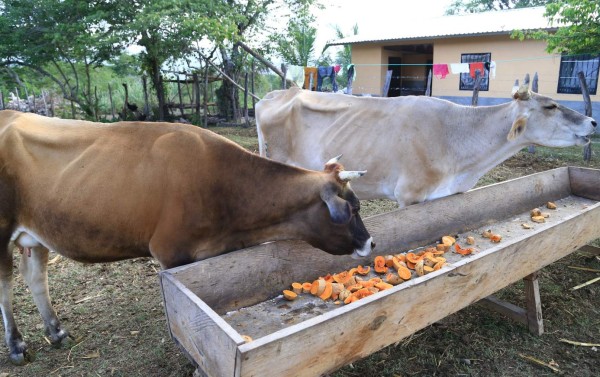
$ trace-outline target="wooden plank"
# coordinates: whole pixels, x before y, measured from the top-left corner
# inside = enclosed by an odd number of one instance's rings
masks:
[[[448,270],[438,271],[293,326],[281,330],[250,343],[241,345],[241,376],[286,375],[293,371],[295,376],[314,376],[331,372],[348,363],[364,357],[409,335],[467,306],[569,254],[598,236],[597,225],[600,221],[600,204],[595,204],[579,215],[559,224],[545,228],[534,236],[524,236],[504,245],[500,245],[450,266]],[[302,350],[300,358],[297,350]]]
[[[364,223],[377,244],[375,254],[386,254],[409,250],[433,242],[442,235],[460,232],[493,223],[553,200],[568,196],[570,192],[567,167],[552,170],[492,185],[433,201],[418,204],[365,219]],[[242,307],[253,305],[278,294],[293,281],[315,278],[337,270],[341,271],[360,263],[367,263],[372,257],[357,261],[348,256],[332,256],[301,241],[287,241],[259,245],[220,256],[222,262],[213,265],[197,262],[173,270],[173,274],[193,292],[219,314]],[[230,285],[236,287],[235,294],[219,283],[222,276],[228,276]],[[255,271],[252,277],[253,284],[247,284],[247,270]],[[307,271],[313,272],[314,276],[307,276]]]
[[[539,290],[538,272],[534,272],[524,278],[525,289],[527,324],[530,332],[535,335],[539,336],[543,334],[544,331],[543,322],[541,300]]]
[[[600,169],[595,169],[575,167],[569,167],[568,169],[571,186],[571,190],[573,194],[579,196],[594,200],[600,200]]]
[[[244,342],[243,338],[209,307],[177,280],[167,271],[160,271],[160,279],[168,326],[172,337],[187,354],[190,359],[203,370],[206,375],[211,377],[232,376],[236,375],[237,347]]]
[[[527,315],[527,311],[520,307],[509,302],[503,301],[492,295],[490,295],[477,302],[480,305],[506,316],[512,320],[522,324],[527,325],[528,324]]]

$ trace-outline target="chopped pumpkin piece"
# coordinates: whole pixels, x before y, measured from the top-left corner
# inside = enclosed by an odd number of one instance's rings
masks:
[[[302,284],[302,289],[303,293],[310,293],[312,287],[312,283],[308,282],[306,282]]]
[[[322,294],[325,289],[326,285],[326,281],[324,279],[320,278],[319,278],[312,283],[311,291],[310,292],[312,295],[319,296]]]
[[[491,241],[497,243],[501,241],[502,240],[502,236],[498,234],[493,234],[490,238]]]
[[[451,246],[456,242],[455,238],[450,236],[443,236],[441,240],[443,245],[450,247]]]
[[[394,256],[392,255],[387,255],[384,257],[385,261],[386,267],[393,267],[393,260]]]
[[[539,215],[540,216],[532,216],[531,219],[533,222],[539,223],[543,223],[545,222],[545,218],[543,216]]]
[[[388,284],[397,285],[403,282],[403,280],[400,276],[393,273],[388,273],[385,280]]]
[[[365,276],[366,275],[370,272],[370,266],[365,266],[359,265],[357,268],[356,272],[361,275]]]
[[[417,255],[414,253],[410,252],[406,254],[406,261],[411,263],[413,264],[417,263],[419,259]]]
[[[385,282],[381,282],[379,283],[378,283],[374,286],[377,288],[381,291],[388,289],[393,288],[393,285]]]
[[[470,245],[476,244],[475,243],[475,238],[472,236],[468,236],[466,239],[466,243]]]
[[[246,335],[242,335],[243,340],[247,343],[252,342],[253,340],[250,336]]]
[[[344,284],[348,282],[352,277],[352,276],[348,271],[344,271],[333,275],[333,279],[336,283],[340,283]]]
[[[329,299],[331,297],[333,289],[332,283],[328,281],[327,280],[326,285],[324,291],[318,297],[325,301]]]
[[[408,267],[401,266],[398,270],[398,274],[401,279],[405,280],[405,281],[410,279],[412,275],[412,274]]]
[[[292,290],[294,293],[298,294],[302,293],[303,287],[301,283],[295,282],[291,284]]]
[[[291,301],[296,299],[297,298],[297,294],[294,292],[290,290],[283,290],[283,295],[285,299]]]
[[[415,265],[415,270],[418,276],[422,276],[425,274],[424,269],[424,262],[423,260],[419,260]]]
[[[376,273],[378,273],[382,274],[387,272],[386,262],[384,257],[382,256],[376,256],[374,260],[374,269]]]
[[[473,248],[463,248],[457,243],[455,243],[455,251],[459,254],[463,255],[467,255],[471,254],[474,250]]]
[[[547,202],[546,206],[548,209],[552,209],[553,210],[557,209],[557,207],[555,203],[553,202]]]

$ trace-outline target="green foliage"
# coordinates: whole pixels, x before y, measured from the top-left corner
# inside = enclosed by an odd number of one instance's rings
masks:
[[[600,54],[600,3],[596,0],[560,0],[547,5],[545,15],[549,18],[554,20],[559,29],[554,33],[548,33],[544,36],[548,43],[547,51],[551,52],[568,53],[574,54],[581,53]]]
[[[453,2],[446,11],[446,15],[454,15],[468,13],[476,13],[497,10],[531,7],[545,5],[555,0],[454,0]]]
[[[542,40],[546,40],[548,44],[547,49],[548,52],[571,54],[600,54],[600,2],[593,0],[558,0],[547,5],[545,15],[551,22],[551,25],[558,30],[549,32],[545,30],[527,31],[517,30],[512,33],[512,37],[522,40],[526,38]]]

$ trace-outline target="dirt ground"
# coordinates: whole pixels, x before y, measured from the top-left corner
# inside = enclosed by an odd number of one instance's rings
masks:
[[[540,337],[532,336],[526,328],[480,306],[473,305],[411,336],[364,359],[344,367],[331,375],[336,377],[369,376],[546,376],[561,374],[568,376],[589,377],[600,375],[600,346],[577,346],[565,343],[561,339],[600,344],[600,282],[572,292],[572,287],[600,276],[600,258],[577,252],[541,270],[541,292],[546,333]],[[51,297],[64,327],[75,337],[72,345],[59,349],[52,348],[47,342],[38,312],[20,276],[15,277],[15,292],[14,309],[20,329],[36,357],[35,361],[19,368],[9,363],[6,347],[0,345],[0,376],[191,376],[195,369],[170,338],[167,328],[157,274],[159,267],[152,259],[140,259],[108,264],[80,264],[52,254],[49,275]],[[596,139],[592,164],[586,164],[575,154],[562,155],[555,150],[541,149],[535,154],[521,152],[487,174],[478,185],[484,185],[566,165],[573,165],[600,168],[600,148]],[[256,152],[255,129],[224,129],[214,129]],[[395,209],[395,205],[387,200],[363,201],[363,217]],[[524,297],[522,283],[517,283],[497,293],[500,298],[522,306]],[[543,361],[549,367],[537,364],[526,357]],[[572,269],[573,266],[586,268],[592,271]],[[18,263],[18,253],[15,253],[15,269]],[[549,366],[557,368],[557,374]]]

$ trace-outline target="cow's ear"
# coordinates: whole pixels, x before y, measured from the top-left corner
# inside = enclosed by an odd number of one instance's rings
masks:
[[[514,140],[522,134],[523,134],[526,128],[527,122],[527,116],[519,116],[514,122],[507,136],[507,140],[512,141]]]
[[[326,204],[328,208],[332,221],[336,224],[345,224],[349,222],[351,218],[352,214],[351,208],[349,203],[338,196],[336,191],[334,187],[327,185],[321,192],[321,198]]]
[[[529,83],[525,83],[520,86],[515,90],[515,88],[513,88],[513,97],[516,101],[516,99],[522,100],[526,100],[530,99],[531,93],[529,89]]]

